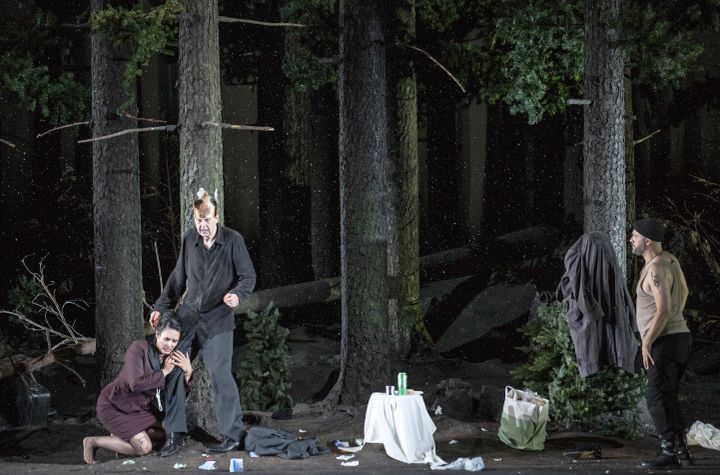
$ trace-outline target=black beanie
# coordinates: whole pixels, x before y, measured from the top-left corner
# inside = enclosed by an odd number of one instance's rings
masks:
[[[653,241],[660,242],[664,239],[665,228],[660,220],[653,218],[644,218],[635,222],[634,229],[644,237]]]

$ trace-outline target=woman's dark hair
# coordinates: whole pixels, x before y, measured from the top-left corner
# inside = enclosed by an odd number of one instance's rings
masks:
[[[181,333],[181,324],[177,319],[174,311],[167,311],[162,314],[155,329],[156,334],[160,334],[164,330],[169,328],[170,329],[175,330]]]

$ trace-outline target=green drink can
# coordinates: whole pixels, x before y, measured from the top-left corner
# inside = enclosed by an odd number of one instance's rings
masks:
[[[407,395],[407,374],[404,372],[399,372],[397,377],[398,395]]]

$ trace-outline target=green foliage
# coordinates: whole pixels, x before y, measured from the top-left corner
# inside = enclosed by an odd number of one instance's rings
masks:
[[[551,417],[567,429],[572,426],[605,434],[633,438],[639,435],[639,416],[636,408],[644,393],[647,378],[642,374],[632,375],[619,368],[606,368],[588,378],[581,378],[577,366],[574,348],[562,305],[539,308],[539,318],[531,321],[520,331],[532,340],[532,345],[522,350],[530,355],[530,361],[514,370],[511,374],[529,388],[541,394],[548,394],[552,405]]]
[[[143,68],[155,54],[174,55],[174,49],[177,45],[178,29],[178,15],[185,11],[178,0],[167,0],[161,5],[145,10],[140,3],[131,9],[107,6],[102,10],[91,14],[91,25],[93,30],[99,31],[117,44],[123,44],[130,45],[132,51],[123,77],[122,86],[131,98],[120,109],[126,108],[134,99],[133,85],[136,77],[140,77]]]
[[[717,29],[716,22],[719,14],[717,3],[705,16],[697,3],[689,2],[634,0],[622,4],[624,8],[621,17],[621,42],[625,55],[626,68],[631,70],[632,81],[637,84],[643,84],[656,89],[661,89],[667,86],[680,87],[680,81],[688,75],[701,69],[698,59],[703,52],[701,37],[705,29]]]
[[[423,39],[425,47],[463,82],[472,96],[490,103],[505,102],[512,113],[526,115],[529,123],[536,123],[546,115],[564,111],[568,97],[582,97],[585,1],[573,0],[558,2],[554,0],[417,0],[418,37]],[[681,80],[699,69],[699,57],[702,52],[702,33],[720,25],[718,2],[678,2],[670,0],[634,0],[624,2],[620,17],[620,44],[633,82],[660,89],[668,85],[678,88]]]
[[[89,112],[90,95],[89,88],[70,71],[64,70],[66,66],[72,67],[74,60],[74,48],[81,40],[78,34],[70,29],[62,27],[54,15],[39,8],[34,1],[0,0],[0,10],[7,13],[0,21],[0,96],[5,100],[14,102],[31,111],[37,111],[53,125],[74,120],[86,120]]]
[[[326,86],[335,87],[338,78],[335,66],[328,60],[334,58],[337,54],[338,35],[337,28],[337,2],[333,0],[286,0],[279,11],[283,21],[305,24],[308,28],[288,28],[285,33],[288,40],[282,67],[283,72],[297,90],[304,91],[311,89],[316,90]]]
[[[273,308],[271,303],[262,313],[248,312],[247,319],[244,324],[248,340],[247,351],[240,367],[239,383],[242,403],[245,408],[263,411],[273,411],[285,407],[292,407],[293,403],[289,390],[291,384],[289,380],[289,360],[288,349],[285,341],[289,331],[278,323],[280,313],[277,308]]]
[[[11,94],[30,111],[37,111],[52,124],[66,123],[74,118],[85,118],[89,112],[88,102],[89,92],[87,86],[78,82],[72,73],[64,72],[57,76],[53,76],[49,73],[49,69],[46,65],[36,64],[34,59],[29,56],[21,57],[14,57],[8,53],[0,55],[0,88],[7,94]]]
[[[580,2],[524,2],[508,16],[501,16],[496,22],[496,34],[498,43],[505,52],[501,60],[501,79],[496,86],[491,86],[489,97],[490,101],[501,100],[508,104],[511,113],[527,115],[529,123],[534,124],[540,121],[545,114],[554,114],[563,110],[572,91],[576,93],[582,80],[583,64],[583,34],[582,25],[583,13]]]

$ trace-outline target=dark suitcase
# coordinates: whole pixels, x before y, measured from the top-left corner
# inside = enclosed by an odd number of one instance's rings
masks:
[[[50,392],[42,385],[31,378],[22,375],[15,378],[16,405],[17,425],[21,426],[42,425],[46,425],[48,413],[50,405]]]

